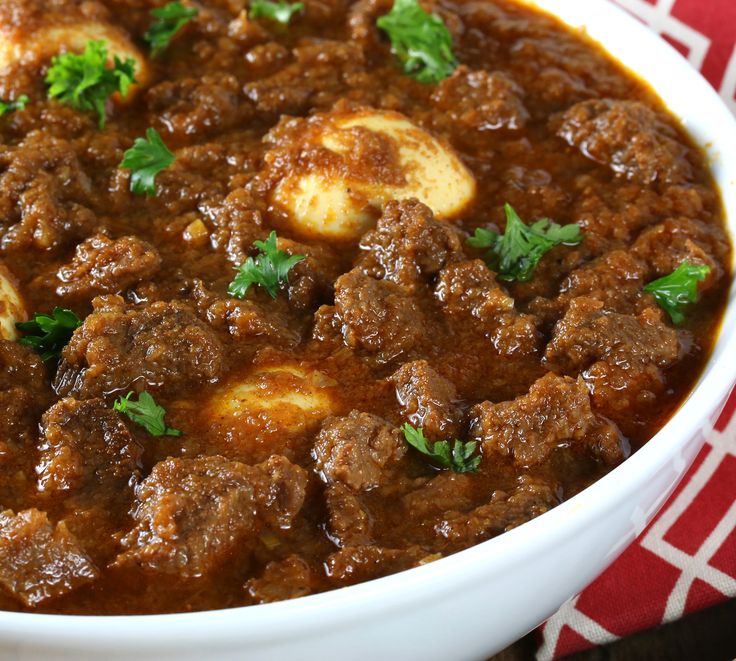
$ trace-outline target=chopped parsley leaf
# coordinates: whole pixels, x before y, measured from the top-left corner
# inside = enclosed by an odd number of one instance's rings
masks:
[[[291,3],[282,1],[276,2],[269,0],[252,0],[250,4],[250,15],[254,18],[264,18],[285,25],[289,23],[293,15],[303,10],[305,5],[301,2]]]
[[[46,82],[49,86],[48,94],[62,103],[67,104],[77,110],[94,111],[98,114],[100,128],[104,128],[106,121],[105,103],[112,94],[117,93],[124,97],[128,94],[130,86],[135,83],[135,60],[129,57],[123,62],[115,55],[112,68],[107,68],[108,54],[105,40],[87,42],[85,50],[82,54],[64,53],[54,57],[46,77]]]
[[[3,116],[4,114],[14,112],[19,110],[23,110],[26,106],[29,100],[28,96],[24,95],[20,95],[17,100],[11,101],[4,101],[0,100],[0,116]]]
[[[31,321],[16,323],[16,328],[24,334],[17,342],[34,348],[40,355],[43,361],[47,361],[60,357],[61,351],[69,341],[75,329],[79,327],[82,322],[71,310],[56,307],[51,316],[43,314],[36,313]]]
[[[181,431],[167,426],[164,419],[166,414],[165,409],[157,404],[152,396],[146,391],[141,392],[137,402],[130,399],[133,394],[132,390],[124,397],[120,397],[113,403],[113,409],[128,416],[135,423],[145,428],[149,434],[156,437],[165,435],[177,437],[182,435]]]
[[[490,267],[496,271],[499,280],[525,282],[531,279],[534,270],[543,256],[552,248],[560,244],[571,245],[579,244],[583,239],[580,227],[574,223],[562,226],[546,218],[538,220],[527,226],[510,205],[504,205],[507,222],[504,234],[481,228],[476,229],[473,237],[469,238],[467,242],[470,246],[480,249],[488,248],[485,258]]]
[[[131,171],[130,190],[136,195],[156,196],[155,180],[156,176],[163,170],[169,167],[175,160],[175,155],[169,150],[156,130],[149,127],[146,131],[146,138],[137,138],[132,147],[125,152],[120,167]]]
[[[175,1],[154,9],[150,12],[154,19],[143,37],[150,45],[153,57],[160,55],[169,45],[174,36],[181,28],[198,15],[198,9],[182,5],[180,1]]]
[[[432,444],[424,436],[422,427],[414,428],[406,422],[401,428],[404,438],[409,444],[441,467],[450,469],[455,472],[459,473],[474,472],[478,470],[481,460],[480,455],[475,454],[477,442],[473,441],[463,442],[456,439],[451,449],[448,440],[439,441]]]
[[[436,83],[451,75],[458,64],[452,49],[452,36],[440,17],[426,12],[416,0],[395,0],[390,12],[378,18],[376,23],[379,28],[387,33],[391,42],[392,51],[403,66],[404,73],[423,83]]]
[[[696,301],[698,294],[697,283],[704,280],[710,271],[710,267],[706,265],[697,265],[691,264],[686,261],[670,274],[649,283],[643,289],[652,295],[659,306],[668,313],[673,323],[679,325],[684,321],[683,307]]]
[[[251,285],[257,285],[262,287],[275,299],[281,286],[288,283],[288,271],[306,258],[301,255],[291,255],[277,248],[277,234],[273,230],[265,241],[255,241],[253,245],[262,252],[254,258],[249,256],[245,262],[236,268],[238,273],[227,289],[229,295],[243,299]]]

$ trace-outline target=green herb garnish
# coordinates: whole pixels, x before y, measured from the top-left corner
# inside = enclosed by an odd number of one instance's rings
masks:
[[[422,83],[436,83],[451,75],[458,64],[452,49],[452,36],[440,17],[426,12],[416,0],[395,0],[391,11],[377,19],[376,25],[388,34],[394,54],[402,64],[404,72]]]
[[[477,227],[473,236],[466,241],[470,246],[480,249],[489,249],[485,258],[490,267],[496,271],[499,280],[525,282],[530,279],[541,258],[552,248],[560,244],[571,245],[579,244],[583,238],[580,227],[574,223],[562,226],[546,218],[540,219],[529,225],[524,224],[518,215],[508,203],[504,205],[507,222],[504,234]]]
[[[131,171],[130,190],[137,195],[156,196],[155,179],[158,173],[167,168],[175,161],[175,155],[169,150],[156,130],[149,127],[146,131],[146,138],[137,138],[132,147],[125,152],[120,167]]]
[[[696,302],[698,293],[697,283],[704,280],[711,270],[709,266],[691,264],[686,261],[670,274],[650,282],[643,289],[652,295],[659,306],[668,313],[673,323],[678,325],[682,323],[685,317],[682,308],[687,305]]]
[[[239,272],[228,287],[228,295],[243,299],[251,285],[257,285],[262,287],[275,299],[281,286],[288,283],[288,271],[306,258],[301,255],[291,255],[277,248],[277,235],[273,230],[265,241],[255,241],[253,245],[262,252],[254,258],[249,256],[245,262],[235,269]]]
[[[119,93],[125,98],[131,85],[135,83],[135,60],[129,57],[123,62],[115,55],[112,68],[107,67],[108,55],[105,41],[88,41],[83,54],[66,53],[55,56],[46,77],[46,82],[49,86],[49,96],[71,106],[77,110],[94,111],[99,115],[99,128],[104,128],[106,120],[105,103],[113,93]]]
[[[0,100],[0,116],[3,116],[4,114],[14,112],[19,110],[23,110],[26,106],[29,100],[28,95],[20,95],[17,100],[11,101],[4,101]]]
[[[284,25],[289,23],[293,15],[303,10],[305,5],[301,2],[291,3],[281,1],[279,2],[274,2],[270,0],[251,0],[250,7],[250,15],[254,18],[264,18]]]
[[[152,396],[146,391],[141,392],[137,402],[130,399],[133,394],[132,390],[124,397],[120,397],[113,403],[113,409],[128,416],[135,423],[145,428],[149,434],[156,437],[165,435],[177,437],[182,435],[181,431],[167,426],[164,420],[166,413],[165,409],[157,404]]]
[[[54,358],[59,358],[62,350],[69,341],[75,329],[81,325],[82,321],[70,310],[56,307],[51,316],[43,314],[36,313],[31,321],[16,323],[16,328],[25,335],[17,341],[21,344],[30,346],[36,350],[44,361],[48,361]]]
[[[181,28],[198,15],[198,9],[182,5],[180,1],[173,1],[162,7],[156,8],[150,12],[154,19],[143,38],[150,44],[152,54],[155,58],[168,47],[172,39]]]
[[[479,455],[474,455],[477,445],[476,441],[463,442],[456,439],[451,450],[449,441],[444,440],[431,444],[423,434],[423,428],[414,428],[406,422],[401,428],[405,440],[413,447],[443,468],[448,468],[458,473],[474,472],[478,470],[481,460]]]

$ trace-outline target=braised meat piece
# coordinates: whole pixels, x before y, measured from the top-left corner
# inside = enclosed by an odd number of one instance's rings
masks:
[[[35,509],[29,509],[16,514],[8,510],[0,513],[0,585],[27,607],[34,607],[66,594],[96,579],[99,575],[99,571],[62,522],[54,526],[48,520],[46,514]]]
[[[431,98],[435,107],[442,112],[442,118],[449,118],[459,134],[469,131],[491,131],[504,128],[512,130],[524,127],[530,116],[521,99],[522,91],[519,85],[504,73],[470,69],[464,65],[457,67],[451,76],[439,82]]]
[[[388,202],[384,207],[382,215],[375,228],[364,235],[360,244],[363,253],[358,262],[359,268],[373,277],[388,280],[399,285],[408,292],[414,292],[419,284],[437,274],[445,264],[463,257],[461,238],[457,230],[448,223],[436,220],[430,208],[415,199]]]
[[[21,445],[35,439],[37,417],[43,410],[51,394],[47,384],[46,369],[38,354],[29,347],[11,341],[0,339],[0,403],[3,413],[0,417],[0,466],[2,465],[3,447],[7,447],[10,443]]]
[[[360,501],[360,496],[341,482],[334,482],[325,488],[325,499],[327,503],[328,520],[327,524],[330,540],[339,547],[348,546],[364,546],[370,544],[373,540],[371,532],[372,527],[371,516],[364,504]]]
[[[435,287],[435,295],[446,313],[460,328],[477,330],[489,338],[495,351],[500,354],[507,355],[536,353],[540,343],[540,334],[537,328],[538,321],[533,315],[519,313],[515,308],[514,299],[498,285],[494,275],[482,260],[472,260],[451,263],[440,271]]]
[[[729,251],[728,240],[720,227],[697,220],[682,218],[672,218],[651,227],[642,232],[632,246],[632,254],[648,266],[648,276],[650,280],[667,275],[686,262],[708,266],[710,271],[705,280],[697,285],[700,292],[704,291],[715,285],[723,275],[722,263]]]
[[[418,546],[412,546],[406,549],[392,549],[373,545],[369,546],[346,547],[327,557],[326,566],[327,577],[334,586],[345,586],[387,575],[419,565],[421,561],[431,555]]]
[[[439,440],[458,436],[461,413],[456,404],[458,398],[455,386],[437,372],[423,359],[405,364],[389,378],[395,386],[397,399],[407,420],[415,427],[422,427],[426,436],[431,439]]]
[[[237,122],[248,119],[253,113],[243,97],[239,82],[235,76],[227,74],[207,75],[201,78],[187,78],[175,81],[164,80],[147,91],[146,99],[149,110],[160,130],[178,140],[189,140],[229,128]]]
[[[278,455],[261,464],[249,466],[217,455],[192,459],[167,459],[155,465],[152,472],[135,490],[139,503],[132,514],[138,525],[121,540],[125,550],[115,561],[115,566],[139,566],[148,570],[187,577],[203,576],[227,560],[230,555],[239,551],[266,525],[283,528],[288,527],[301,508],[305,496],[306,472]]]
[[[579,297],[571,302],[566,314],[555,327],[553,336],[545,351],[544,362],[547,367],[561,373],[574,374],[584,370],[597,360],[604,360],[612,363],[634,367],[638,365],[651,364],[664,368],[674,363],[680,355],[681,347],[677,332],[665,324],[660,310],[649,307],[636,316],[617,313],[604,308],[604,304],[595,298]]]
[[[58,296],[93,297],[100,294],[119,293],[141,281],[148,279],[159,269],[161,262],[159,254],[152,245],[135,237],[129,236],[113,240],[102,234],[97,234],[78,245],[73,262],[58,269],[57,277],[60,282],[56,289]]]
[[[677,132],[649,107],[640,102],[606,99],[595,99],[578,103],[564,113],[556,134],[588,157],[607,166],[628,179],[644,185],[656,182],[664,184],[682,183],[692,178],[692,168],[688,158],[688,150],[678,139]]]
[[[189,306],[179,302],[157,302],[139,305],[126,305],[120,296],[106,296],[93,299],[94,310],[76,331],[62,353],[62,360],[53,386],[60,395],[71,395],[81,398],[95,397],[132,388],[151,388],[171,391],[216,380],[223,367],[222,347],[214,332],[196,316]]]
[[[581,377],[576,380],[549,373],[534,383],[528,393],[511,401],[497,403],[483,402],[472,408],[469,414],[471,421],[470,436],[483,444],[484,457],[509,457],[518,467],[534,466],[547,460],[559,447],[589,453],[609,465],[614,465],[625,458],[621,434],[613,423],[595,414],[591,408],[590,395]]]
[[[257,603],[270,603],[283,600],[297,598],[311,593],[311,572],[308,564],[298,555],[291,555],[280,561],[273,561],[267,564],[262,576],[248,580],[245,587],[251,598]]]
[[[53,249],[83,238],[99,226],[96,215],[90,207],[93,194],[92,182],[84,170],[72,145],[65,140],[47,135],[40,131],[32,131],[18,146],[0,145],[0,249],[11,251],[25,250],[32,247],[40,250]]]
[[[474,509],[468,513],[456,512],[448,512],[441,522],[435,526],[436,533],[447,541],[451,548],[462,548],[479,542],[518,526],[544,513],[558,504],[560,500],[557,488],[549,483],[523,474],[519,479],[516,487],[509,492],[500,490],[494,492],[489,502]]]
[[[318,108],[324,109],[332,105],[335,91],[346,88],[359,87],[365,80],[364,54],[358,46],[350,43],[331,41],[322,39],[314,43],[306,43],[293,49],[294,61],[272,75],[246,84],[245,93],[259,115],[267,117],[278,117],[282,115],[304,115],[307,110]]]
[[[390,468],[400,460],[406,452],[406,444],[400,436],[399,431],[377,416],[371,414],[352,411],[347,417],[328,417],[323,423],[316,440],[313,452],[317,468],[324,481],[328,483],[341,482],[356,491],[375,489],[387,479]]]
[[[131,435],[119,414],[115,412],[100,398],[80,401],[67,397],[56,403],[43,416],[41,422],[41,437],[39,445],[39,461],[36,467],[39,493],[50,496],[69,493],[76,497],[77,502],[83,501],[98,504],[124,498],[132,480],[137,479],[141,467],[142,447]]]
[[[423,340],[423,317],[418,303],[399,286],[387,280],[377,280],[355,269],[337,279],[335,286],[335,316],[341,327],[341,333],[347,346],[376,355],[379,361],[388,362],[409,351]]]

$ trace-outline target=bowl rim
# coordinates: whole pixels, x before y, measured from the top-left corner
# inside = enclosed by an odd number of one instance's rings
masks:
[[[576,495],[542,515],[506,533],[430,563],[355,585],[277,603],[195,612],[146,615],[69,615],[0,611],[0,636],[21,639],[44,637],[60,643],[83,640],[86,647],[102,642],[133,650],[143,637],[151,650],[176,640],[177,644],[202,640],[203,635],[222,644],[247,637],[254,641],[318,632],[327,621],[334,627],[374,613],[386,615],[442,594],[454,593],[482,579],[484,574],[501,572],[538,553],[541,538],[546,546],[556,543],[615,508],[647,483],[649,476],[669,463],[680,461],[681,473],[689,462],[680,454],[690,438],[702,433],[707,417],[718,413],[736,377],[736,290],[732,281],[718,340],[697,384],[673,416],[651,440],[619,466]],[[736,155],[717,149],[717,144],[736,145],[736,120],[716,92],[675,49],[625,11],[606,0],[516,0],[554,16],[573,28],[581,29],[632,74],[647,82],[704,152],[723,200],[726,224],[732,238],[736,233]],[[643,512],[638,535],[670,493],[663,493],[654,511]],[[638,51],[644,49],[650,57],[650,63],[640,67]],[[695,113],[691,111],[693,95],[699,99]],[[623,48],[636,41],[637,49]],[[669,79],[677,78],[678,91]]]

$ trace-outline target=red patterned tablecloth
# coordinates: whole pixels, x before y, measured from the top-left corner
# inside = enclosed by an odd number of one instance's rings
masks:
[[[650,526],[600,577],[580,594],[565,604],[542,628],[542,643],[536,657],[541,661],[554,659],[680,618],[684,615],[736,596],[736,395],[734,391],[716,427],[685,478]],[[736,114],[736,0],[616,0],[619,4],[633,13],[675,46],[719,91],[725,102]]]

